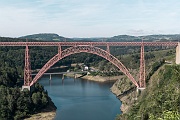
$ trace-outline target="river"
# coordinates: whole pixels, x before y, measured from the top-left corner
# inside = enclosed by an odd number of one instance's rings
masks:
[[[68,77],[65,77],[63,81],[62,82],[61,76],[55,75],[57,76],[52,76],[52,80],[50,82],[49,80],[49,76],[43,76],[39,82],[41,83],[48,92],[49,95],[57,108],[55,120],[113,120],[117,116],[116,115],[121,113],[120,110],[121,103],[116,97],[113,93],[110,92],[110,87],[114,84],[111,82],[105,83],[101,83],[80,79],[76,79]]]

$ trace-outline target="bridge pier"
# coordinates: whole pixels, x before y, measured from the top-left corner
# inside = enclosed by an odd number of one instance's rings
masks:
[[[138,88],[137,89],[137,90],[141,90],[141,91],[145,89],[145,87],[140,87]]]
[[[64,73],[62,76],[62,80],[64,80]]]
[[[139,81],[139,85],[138,89],[140,90],[144,90],[146,86],[145,77],[145,64],[144,51],[144,43],[142,42],[141,48],[140,61],[140,74],[139,78],[140,76]]]
[[[178,42],[178,46],[176,48],[176,64],[180,64],[180,42]]]
[[[30,92],[31,88],[30,83],[32,81],[31,70],[30,58],[28,45],[26,43],[25,56],[25,60],[24,75],[24,85],[22,87],[22,92],[24,89],[28,89]]]
[[[31,90],[31,86],[27,86],[23,85],[21,91],[25,91],[23,90],[26,89],[30,91]]]
[[[53,79],[51,77],[51,73],[50,76],[49,80]]]

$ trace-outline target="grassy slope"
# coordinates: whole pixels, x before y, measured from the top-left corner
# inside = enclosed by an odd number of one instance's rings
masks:
[[[159,67],[163,65],[163,61],[165,60],[174,63],[175,59],[175,51],[174,49],[170,49],[168,50],[163,50],[159,51],[147,52],[145,53],[146,61],[146,75],[148,79],[146,79],[147,84],[147,88],[140,94],[138,96],[138,100],[136,101],[137,94],[135,90],[133,91],[131,90],[134,86],[135,85],[131,85],[129,80],[125,80],[128,78],[124,78],[116,82],[115,86],[117,87],[114,87],[120,89],[115,91],[117,95],[121,94],[125,91],[125,96],[123,95],[118,97],[121,99],[122,103],[123,104],[121,108],[124,110],[124,115],[118,115],[117,119],[123,120],[127,119],[128,120],[135,119],[139,120],[145,118],[143,119],[147,119],[151,116],[159,117],[155,115],[159,115],[160,118],[163,113],[165,109],[163,109],[163,111],[159,109],[155,112],[155,114],[150,112],[150,110],[154,110],[155,109],[153,105],[157,106],[162,107],[162,103],[158,103],[160,102],[164,102],[166,98],[162,98],[162,101],[157,102],[155,97],[158,97],[158,94],[164,96],[168,95],[168,96],[172,97],[171,94],[169,95],[169,92],[163,92],[166,90],[168,91],[168,88],[175,88],[174,84],[179,86],[179,82],[177,82],[180,78],[176,78],[176,80],[172,80],[172,84],[167,86],[169,80],[173,79],[175,79],[170,77],[173,77],[174,73],[171,73],[167,74],[169,70],[170,71],[173,71],[175,66],[167,65],[165,67]],[[125,59],[130,57],[127,55],[123,57]],[[177,66],[177,73],[180,72],[179,68]],[[170,108],[174,109],[170,105],[169,109]],[[180,95],[176,94],[179,98],[180,96]],[[136,68],[136,73],[134,74],[137,74],[137,70]],[[148,58],[149,54],[151,56]],[[138,78],[136,75],[136,80]],[[151,54],[153,54],[153,58],[152,56]],[[169,77],[166,76],[169,75]],[[131,91],[129,92],[130,89]],[[154,99],[155,101],[152,100]]]
[[[132,106],[129,112],[123,115],[118,116],[117,119],[123,120],[121,119],[128,120],[138,120],[155,119],[160,118],[164,119],[165,115],[169,114],[178,116],[178,111],[180,114],[180,73],[180,65],[163,65],[158,71],[153,74],[147,85],[147,88],[143,91],[139,97],[137,102]]]

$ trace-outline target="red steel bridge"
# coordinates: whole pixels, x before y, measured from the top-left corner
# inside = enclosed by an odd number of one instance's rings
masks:
[[[121,70],[133,83],[138,89],[145,89],[146,86],[145,81],[145,69],[144,50],[144,46],[178,46],[178,42],[0,42],[0,46],[26,46],[25,53],[25,58],[24,77],[24,86],[22,87],[30,89],[30,85],[31,86],[38,81],[43,74],[52,66],[60,60],[70,55],[83,52],[95,54],[104,58],[113,64]],[[123,63],[110,53],[110,46],[137,46],[141,47],[140,60],[140,77],[138,81],[134,79],[134,78],[130,73],[128,69],[123,65]],[[30,63],[29,46],[58,46],[58,50],[57,54],[48,61],[40,70],[32,80],[32,77]],[[99,46],[106,46],[106,50],[99,48]],[[63,50],[62,51],[62,46],[67,46],[69,47]]]

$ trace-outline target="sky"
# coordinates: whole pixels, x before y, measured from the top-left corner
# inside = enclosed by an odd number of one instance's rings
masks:
[[[34,34],[43,33],[55,33],[61,36],[72,38],[73,37],[110,37],[118,35],[131,35],[138,36],[142,35],[161,34],[180,34],[180,0],[0,0],[0,36],[5,37],[17,37]]]

